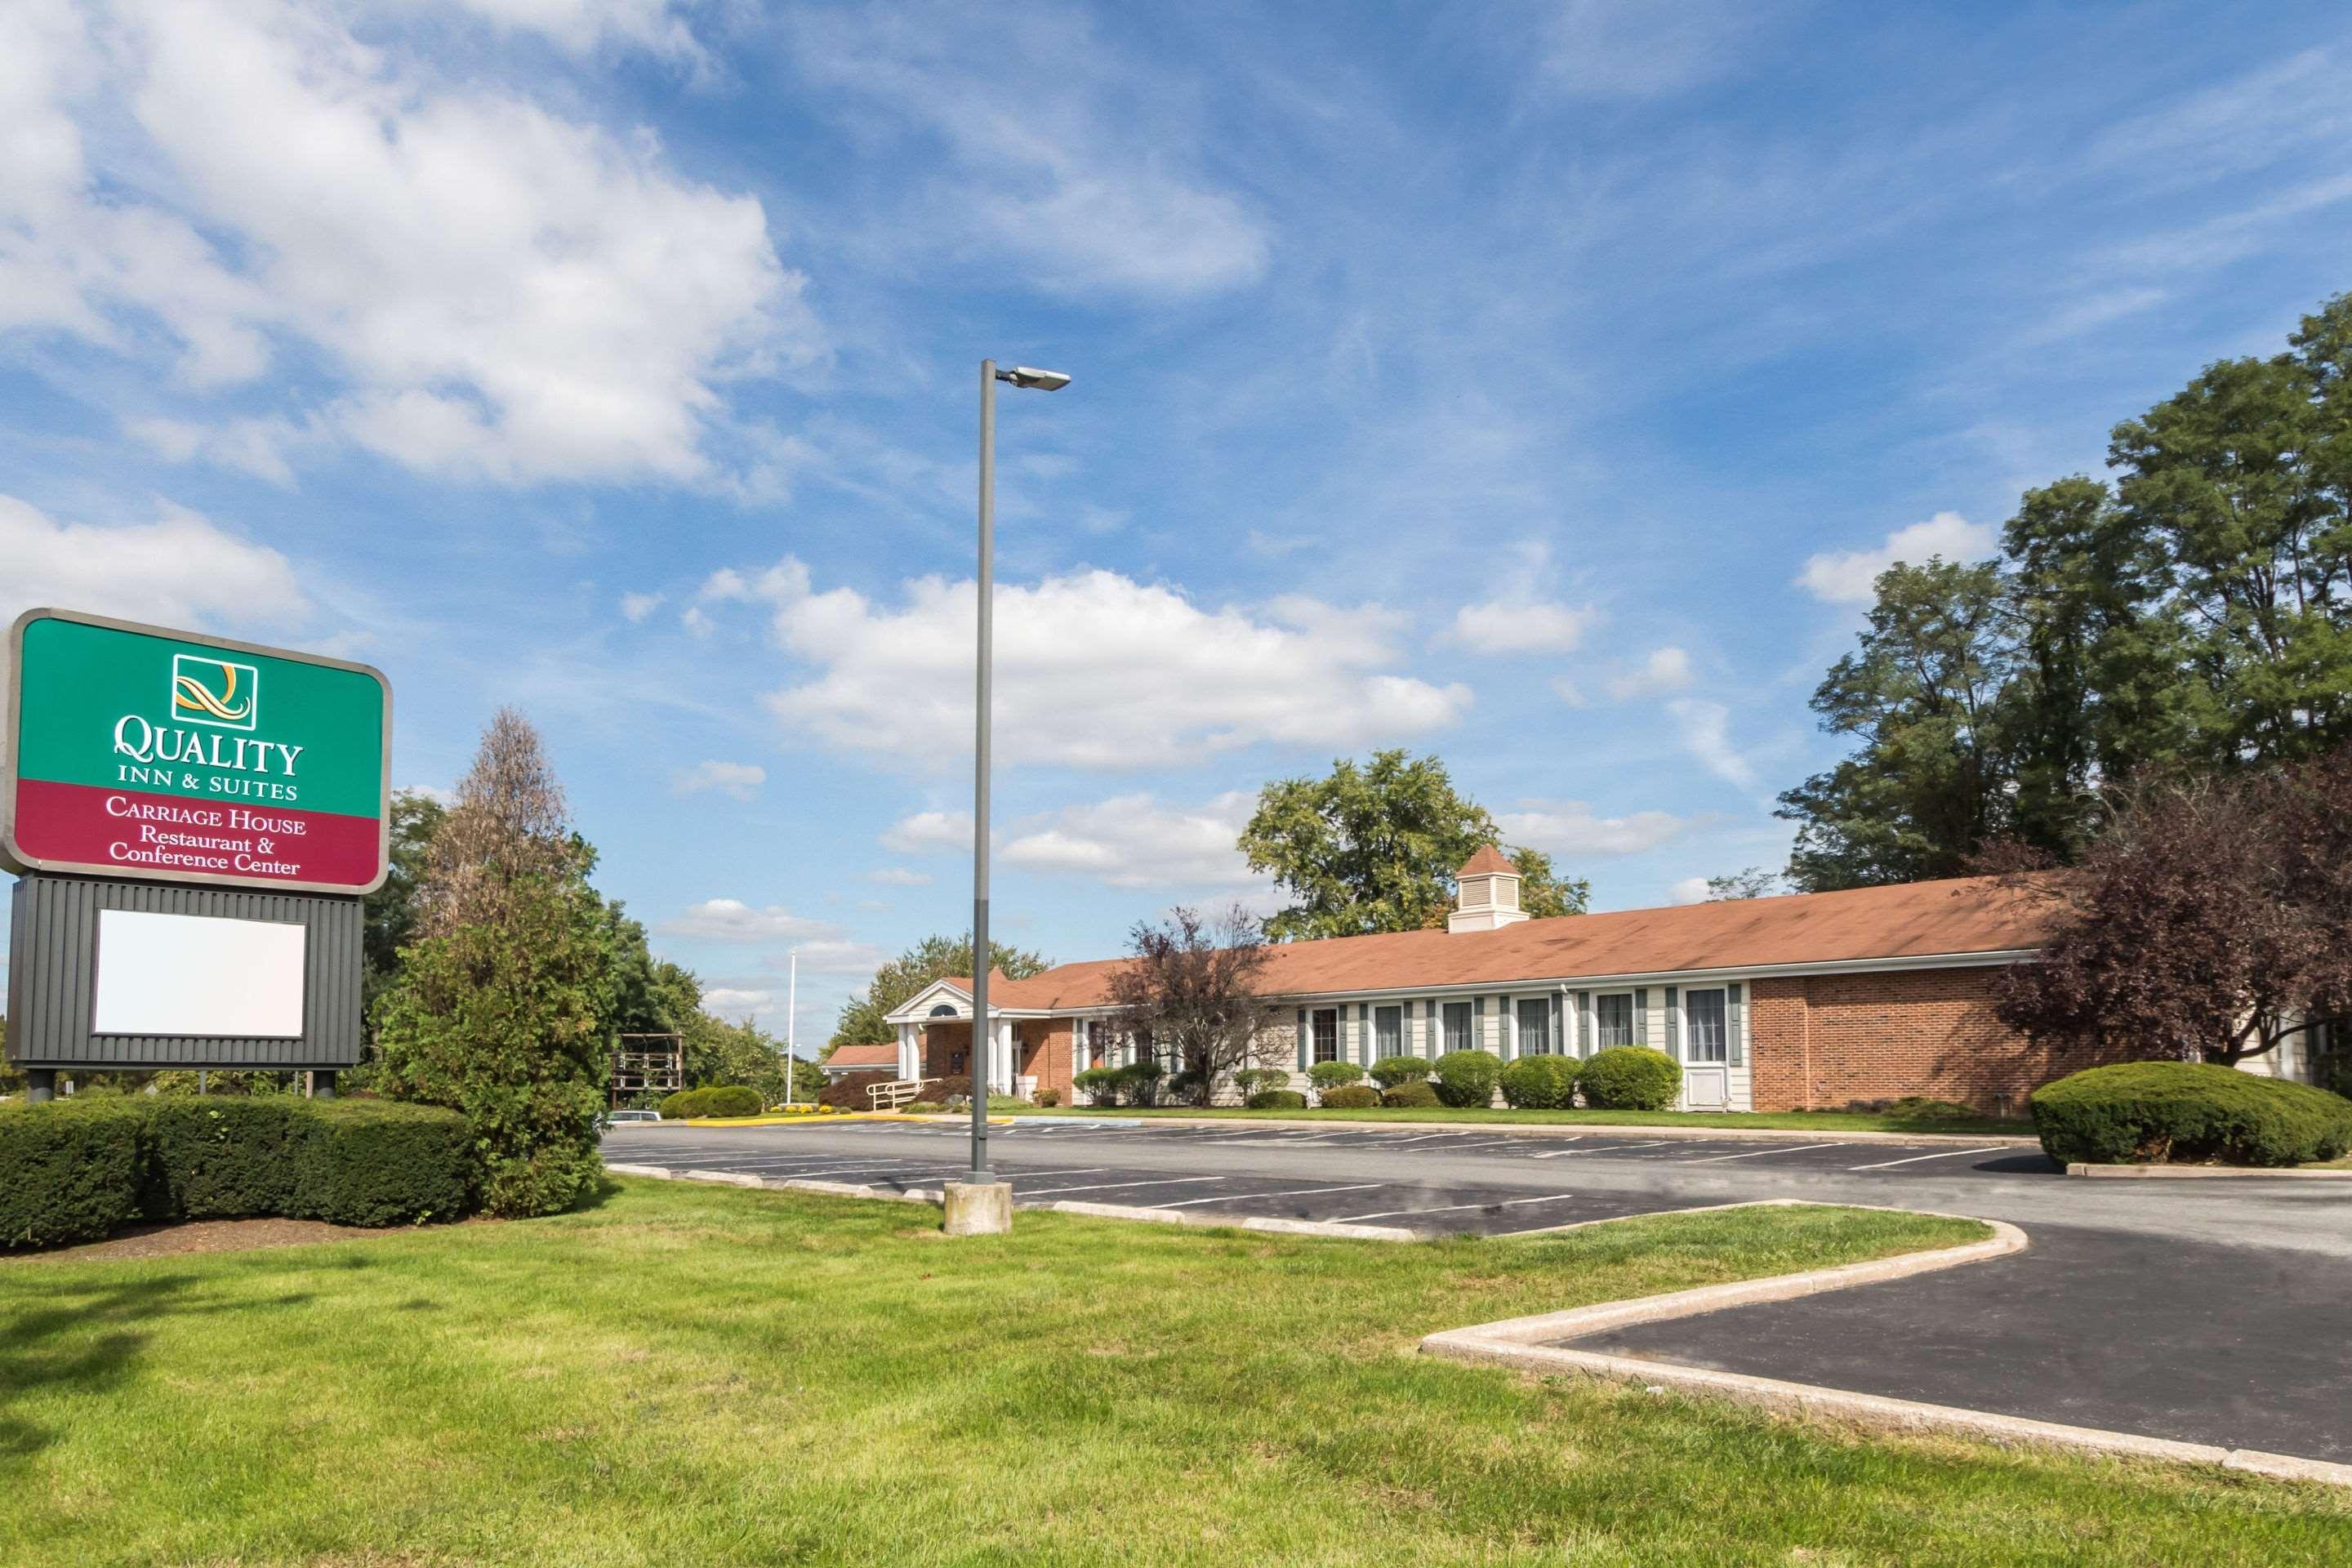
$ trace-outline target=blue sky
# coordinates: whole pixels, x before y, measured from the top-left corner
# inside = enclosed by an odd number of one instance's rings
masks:
[[[399,783],[446,788],[492,708],[511,701],[543,728],[613,892],[735,1010],[782,1032],[785,952],[801,948],[803,1043],[885,953],[966,921],[975,365],[983,355],[1070,371],[1069,390],[1001,400],[997,923],[1003,937],[1067,960],[1118,952],[1128,925],[1179,901],[1266,899],[1229,847],[1260,784],[1389,744],[1440,753],[1465,789],[1617,908],[1688,898],[1695,879],[1783,858],[1772,796],[1836,754],[1804,705],[1889,558],[1982,553],[2023,487],[2102,464],[2106,431],[2219,356],[2275,350],[2299,313],[2352,284],[2352,20],[2340,6],[1705,5],[761,6],[731,0],[396,0],[383,5],[20,0],[0,20],[0,611],[56,603],[368,658],[395,684]]]

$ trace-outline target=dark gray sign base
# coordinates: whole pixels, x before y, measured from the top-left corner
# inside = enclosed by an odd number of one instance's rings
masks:
[[[16,880],[12,905],[6,1043],[7,1057],[34,1079],[33,1099],[46,1098],[47,1075],[62,1068],[143,1071],[163,1068],[331,1069],[356,1066],[362,1052],[362,901],[360,898],[199,887],[34,873]],[[99,912],[108,910],[296,923],[307,928],[303,1035],[292,1038],[94,1035]]]

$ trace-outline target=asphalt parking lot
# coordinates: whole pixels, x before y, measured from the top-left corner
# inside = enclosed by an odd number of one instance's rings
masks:
[[[1505,1237],[1622,1215],[1772,1198],[1894,1206],[2011,1220],[2032,1240],[2024,1255],[1901,1281],[1726,1311],[1579,1342],[1627,1354],[2165,1437],[2352,1462],[2352,1184],[2277,1181],[2089,1182],[2068,1179],[2036,1149],[1996,1142],[1863,1142],[1823,1135],[1729,1139],[1606,1130],[1515,1132],[1476,1128],[1207,1126],[1068,1117],[1025,1119],[991,1128],[991,1163],[1024,1205],[1077,1200],[1190,1212]],[[966,1169],[967,1131],[961,1123],[864,1121],[751,1129],[616,1127],[604,1143],[613,1162],[932,1191]]]
[[[1514,1234],[1689,1205],[1674,1187],[1627,1188],[1592,1178],[1597,1168],[1631,1166],[1742,1180],[1741,1168],[1918,1181],[1989,1165],[2016,1166],[2046,1174],[2053,1167],[2038,1152],[1999,1144],[1854,1143],[1802,1135],[1774,1142],[1571,1132],[1539,1138],[1487,1131],[1203,1128],[1149,1122],[1053,1119],[992,1127],[991,1164],[1014,1189],[1016,1206],[1076,1199],[1130,1206],[1403,1228],[1430,1233]],[[856,1122],[837,1126],[742,1130],[619,1128],[606,1141],[608,1158],[677,1168],[740,1172],[767,1178],[841,1180],[900,1191],[933,1189],[967,1168],[968,1133],[942,1123]]]

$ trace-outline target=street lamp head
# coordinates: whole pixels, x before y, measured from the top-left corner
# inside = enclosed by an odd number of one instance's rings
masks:
[[[1050,391],[1057,390],[1068,384],[1072,377],[1065,373],[1023,366],[999,370],[995,373],[998,379],[1024,388]]]

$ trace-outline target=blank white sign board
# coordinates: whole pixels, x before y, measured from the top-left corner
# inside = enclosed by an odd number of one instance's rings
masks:
[[[100,913],[93,1034],[298,1039],[303,1033],[307,927],[299,924],[102,909]]]

